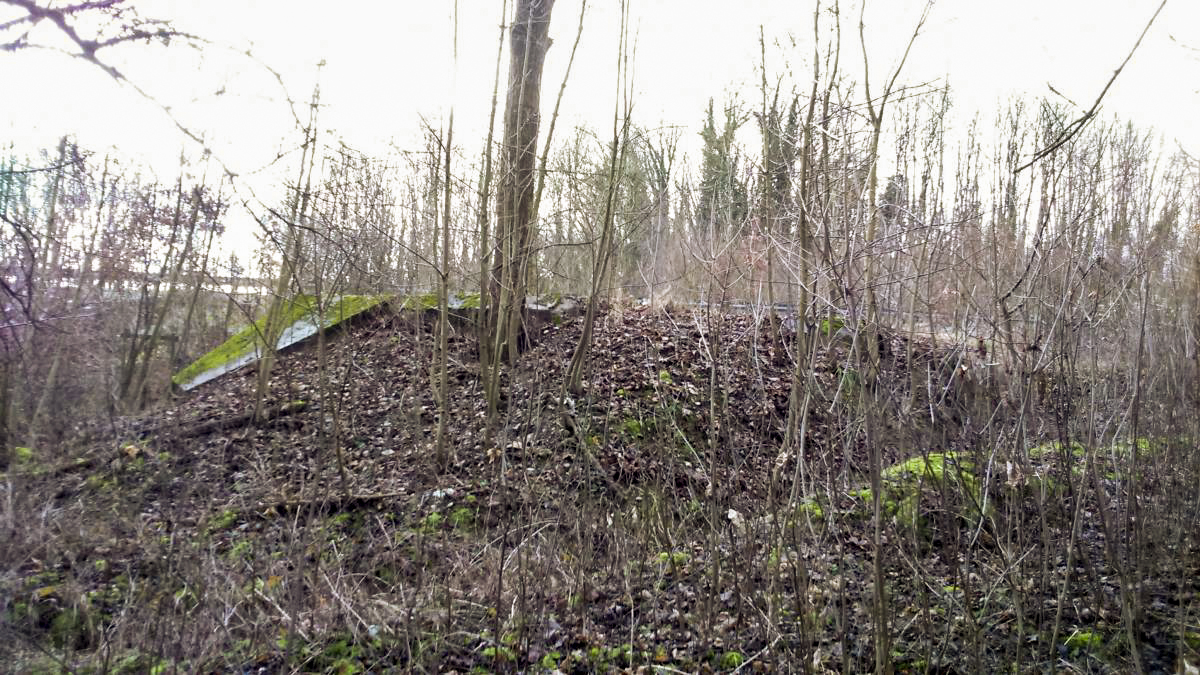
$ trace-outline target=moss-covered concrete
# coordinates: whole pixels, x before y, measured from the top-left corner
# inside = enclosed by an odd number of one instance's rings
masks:
[[[400,308],[406,310],[434,310],[439,308],[439,294],[435,290],[427,293],[406,296],[399,304]],[[448,307],[453,310],[466,309],[478,309],[480,305],[480,293],[472,293],[458,292],[451,295],[448,299]]]
[[[346,295],[339,298],[330,306],[324,309],[324,314],[327,327],[336,324],[377,306],[393,298],[392,294],[378,294],[376,295]],[[317,314],[315,306],[311,311],[312,314]]]
[[[402,309],[407,310],[421,310],[436,309],[438,306],[438,292],[429,292],[422,294],[405,296],[399,304]]]
[[[276,347],[282,349],[302,341],[315,333],[323,308],[324,327],[329,328],[385,302],[398,309],[423,313],[435,312],[440,304],[437,291],[397,298],[390,294],[341,296],[325,307],[318,308],[315,297],[308,295],[296,296],[285,305],[281,323],[282,331]],[[174,375],[172,379],[174,384],[186,390],[257,360],[263,345],[267,317],[263,317],[244,328],[217,347]],[[527,299],[530,324],[535,328],[552,319],[560,320],[578,307],[578,302],[568,302],[561,296],[555,295],[553,308],[541,308],[534,299]],[[451,295],[448,300],[452,320],[459,324],[470,322],[481,305],[480,293],[460,292]]]
[[[456,301],[457,307],[463,309],[479,309],[480,305],[480,293],[463,293],[461,292],[454,295],[452,300]]]
[[[265,315],[232,336],[223,343],[174,375],[172,381],[177,385],[182,386],[194,380],[201,375],[259,351],[263,345],[267,319]],[[378,305],[393,297],[387,294],[377,295],[350,295],[342,296],[324,308],[324,326],[328,328]],[[320,314],[316,297],[309,295],[300,295],[288,301],[285,305],[280,325],[285,329],[301,321],[307,321],[315,325]],[[282,343],[279,347],[288,346]]]

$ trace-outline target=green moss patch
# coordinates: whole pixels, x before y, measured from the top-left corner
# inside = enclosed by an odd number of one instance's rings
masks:
[[[1028,453],[1031,458],[1036,459],[1050,458],[1062,454],[1066,447],[1059,440],[1039,445],[1029,449]],[[1072,441],[1069,446],[1070,454],[1077,459],[1085,457],[1085,449],[1083,445],[1076,441]]]
[[[1062,454],[1065,448],[1069,448],[1070,455],[1077,459],[1085,458],[1086,450],[1084,445],[1077,441],[1072,441],[1067,447],[1059,440],[1031,447],[1028,452],[1029,457],[1033,459],[1051,458]],[[1129,457],[1131,448],[1135,446],[1126,439],[1122,439],[1113,442],[1107,449],[1107,453],[1120,457]],[[1135,442],[1139,455],[1151,454],[1163,444],[1147,438],[1138,438]]]
[[[1076,440],[1066,445],[1059,441],[1054,441],[1035,446],[1030,448],[1027,453],[1036,478],[1025,478],[1029,485],[1042,485],[1054,493],[1061,488],[1049,476],[1053,467],[1060,462],[1069,467],[1072,477],[1082,475],[1088,448]],[[1126,439],[1118,440],[1105,447],[1097,448],[1092,456],[1107,480],[1120,480],[1127,471],[1127,461],[1131,455],[1131,450],[1136,446],[1138,459],[1147,458],[1161,451],[1166,445],[1162,441],[1144,438],[1139,438],[1133,443]]]
[[[826,337],[831,337],[845,326],[845,323],[838,317],[822,319],[819,323],[819,330],[822,335]]]
[[[814,498],[806,498],[801,501],[797,508],[797,515],[810,517],[815,520],[821,520],[824,516],[824,510],[820,502]],[[869,489],[867,493],[869,497]]]
[[[1073,652],[1088,651],[1095,651],[1103,647],[1104,641],[1102,636],[1094,632],[1086,631],[1076,631],[1067,638],[1064,643],[1067,648]]]
[[[894,519],[903,526],[923,531],[927,525],[922,504],[924,499],[944,496],[962,507],[959,513],[976,518],[981,502],[981,489],[970,462],[957,453],[947,452],[914,457],[884,469],[880,475],[884,493],[880,496],[883,513]],[[872,501],[872,492],[868,487],[850,494],[866,502]]]
[[[1131,444],[1128,440],[1122,440],[1114,442],[1111,447],[1111,451],[1118,457],[1126,458],[1130,456],[1130,450],[1136,444],[1137,451],[1139,456],[1151,455],[1157,445],[1149,439],[1145,438],[1137,438],[1135,444]]]

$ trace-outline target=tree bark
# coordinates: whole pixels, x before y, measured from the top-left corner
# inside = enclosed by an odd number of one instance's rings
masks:
[[[529,250],[532,239],[533,213],[535,207],[536,149],[540,118],[540,87],[545,55],[550,45],[549,24],[554,0],[518,0],[510,37],[510,60],[497,200],[495,251],[488,287],[488,298],[481,335],[486,340],[480,351],[487,391],[488,415],[485,436],[489,443],[498,408],[500,364],[506,357],[509,363],[515,363],[518,355],[518,337],[526,293]]]
[[[492,290],[496,320],[494,324],[496,341],[505,351],[509,363],[515,362],[517,355],[517,338],[527,287],[527,273],[532,239],[536,170],[536,150],[540,119],[540,89],[545,56],[551,42],[548,35],[553,0],[518,0],[510,37],[511,53],[505,114],[496,228],[500,256],[494,263],[493,279],[500,287]]]

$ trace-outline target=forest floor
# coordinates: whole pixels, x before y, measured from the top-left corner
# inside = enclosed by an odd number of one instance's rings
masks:
[[[457,334],[451,342],[447,465],[435,461],[436,404],[430,384],[433,343],[429,326],[404,313],[378,312],[329,337],[323,359],[314,342],[281,355],[273,374],[268,421],[253,423],[254,369],[229,374],[144,415],[79,425],[79,437],[52,457],[36,453],[10,468],[0,489],[0,668],[21,672],[859,672],[875,669],[876,635],[886,635],[887,666],[898,672],[1126,672],[1132,668],[1131,635],[1146,672],[1174,672],[1200,648],[1200,541],[1194,532],[1197,505],[1170,508],[1137,533],[1141,546],[1113,546],[1126,522],[1115,509],[1126,483],[1121,451],[1099,452],[1056,440],[1078,394],[1049,390],[1024,407],[1007,400],[1000,367],[972,349],[883,336],[876,387],[863,388],[846,339],[822,336],[800,405],[807,410],[802,453],[781,454],[794,368],[794,340],[747,316],[612,308],[599,317],[584,397],[564,397],[561,382],[580,332],[580,320],[547,325],[504,378],[501,418],[493,445],[484,443],[485,408],[472,336]],[[1149,504],[1181,504],[1195,491],[1195,444],[1158,437],[1145,441],[1139,484]],[[876,529],[867,447],[878,448],[886,475]],[[1025,446],[1017,467],[988,445],[1000,438]],[[1122,580],[1129,589],[1137,621],[1123,622]],[[885,633],[876,607],[875,579],[884,579]]]

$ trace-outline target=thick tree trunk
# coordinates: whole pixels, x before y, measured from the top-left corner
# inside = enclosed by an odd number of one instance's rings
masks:
[[[493,268],[493,304],[496,320],[493,325],[497,343],[503,347],[511,364],[517,357],[517,338],[527,288],[528,268],[533,227],[532,218],[535,198],[536,150],[540,118],[540,88],[545,56],[550,44],[548,32],[553,0],[518,0],[510,37],[511,55],[505,113],[496,227],[498,255]]]
[[[536,149],[540,118],[540,88],[545,56],[550,44],[549,23],[554,0],[518,0],[510,40],[510,62],[500,163],[494,255],[490,276],[487,285],[490,298],[486,301],[480,351],[488,404],[488,419],[485,436],[489,443],[498,410],[499,396],[500,362],[505,359],[514,364],[518,355],[518,337],[526,293],[536,194]]]

